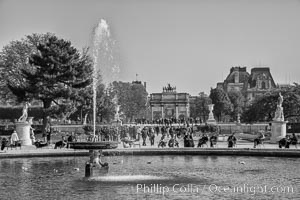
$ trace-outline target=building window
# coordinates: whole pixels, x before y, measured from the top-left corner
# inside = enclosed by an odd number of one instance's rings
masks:
[[[253,80],[252,84],[252,88],[255,87],[256,87],[256,80]]]
[[[265,82],[262,82],[261,87],[261,89],[266,89],[266,85]]]

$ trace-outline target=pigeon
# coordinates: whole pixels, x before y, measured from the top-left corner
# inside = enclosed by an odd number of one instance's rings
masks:
[[[243,161],[239,161],[239,164],[243,164],[244,166],[245,162]]]

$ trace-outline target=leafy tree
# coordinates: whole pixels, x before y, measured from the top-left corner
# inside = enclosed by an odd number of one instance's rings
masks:
[[[26,37],[16,41],[11,41],[8,45],[4,46],[0,54],[0,75],[1,79],[0,88],[0,93],[2,101],[11,103],[16,104],[18,100],[22,102],[22,99],[17,99],[15,95],[11,92],[7,85],[10,85],[16,87],[23,83],[23,79],[22,70],[26,69],[30,70],[31,68],[29,61],[29,57],[33,54],[38,52],[37,47],[38,43],[46,42],[46,40],[54,34],[48,33],[46,34],[34,34],[26,36]]]
[[[203,121],[206,121],[207,117],[208,117],[209,113],[208,105],[211,104],[211,99],[207,96],[202,93],[200,93],[199,96],[196,97],[195,100],[194,104],[191,104],[190,111],[190,116],[195,119],[198,117]]]
[[[100,84],[97,89],[97,114],[100,118],[100,122],[106,121],[110,121],[114,118],[115,110],[115,106],[113,102],[113,97],[112,95],[108,93],[108,91],[103,84]]]
[[[18,62],[12,66],[8,63],[3,66],[7,69],[11,68],[17,70],[7,77],[7,85],[11,92],[17,97],[19,101],[29,101],[33,99],[39,100],[43,102],[43,125],[46,127],[48,116],[61,117],[67,117],[76,110],[77,103],[81,101],[83,97],[81,95],[85,93],[85,88],[91,84],[92,80],[92,61],[85,50],[81,54],[76,48],[71,45],[71,42],[57,38],[55,35],[50,34],[38,37],[38,42],[34,43],[30,43],[35,49],[25,54],[26,66],[20,66]],[[24,47],[27,47],[26,42]]]
[[[256,98],[252,103],[245,111],[242,115],[240,120],[251,123],[257,121],[270,121],[272,120],[274,116],[273,113],[274,113],[276,109],[276,105],[278,94],[277,96],[274,94],[269,93],[262,96]]]
[[[261,121],[272,121],[274,117],[276,109],[278,97],[278,94],[280,91],[284,99],[282,106],[284,111],[284,115],[286,120],[293,119],[299,119],[300,117],[300,87],[297,83],[295,85],[289,88],[287,88],[279,90],[275,90],[269,93],[267,93],[260,97],[255,100],[242,115],[242,119],[247,122],[252,123],[250,122]]]
[[[127,120],[128,121],[133,121],[135,117],[136,119],[142,113],[146,111],[147,96],[148,94],[145,88],[142,84],[130,83],[118,82],[114,82],[113,84],[114,92],[117,96],[118,100],[118,104],[121,105],[120,110],[124,115],[124,116]]]
[[[229,92],[228,91],[228,96],[233,106],[233,110],[231,114],[232,119],[236,119],[239,113],[240,115],[243,112],[245,99],[243,95],[240,91],[236,91],[234,90]]]
[[[283,99],[284,97],[283,105],[282,105],[284,109],[284,115],[287,120],[294,118],[298,120],[299,122],[300,116],[300,85],[296,83],[294,83],[294,86],[286,89],[282,91]]]
[[[104,84],[98,84],[96,92],[96,112],[97,122],[101,122],[106,121],[108,122],[113,118],[115,109],[112,101],[112,97],[107,91]],[[71,119],[76,120],[81,119],[83,123],[84,122],[91,123],[93,120],[93,94],[92,87],[90,86],[85,89],[85,93],[82,94],[80,99],[80,103],[78,104],[77,111],[73,113],[70,117]]]
[[[227,94],[223,89],[219,88],[214,88],[216,89],[211,89],[210,94],[210,96],[209,96],[212,101],[212,104],[214,104],[214,109],[213,111],[219,122],[220,121],[221,121],[223,116],[230,114],[232,111],[232,107],[233,107]]]

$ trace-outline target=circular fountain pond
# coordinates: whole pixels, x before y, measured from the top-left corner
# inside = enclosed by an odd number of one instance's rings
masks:
[[[18,159],[0,159],[0,181],[1,199],[296,199],[300,197],[299,190],[300,181],[299,172],[300,159],[295,158],[249,157],[212,156],[110,156],[104,157],[104,161],[110,163],[108,172],[103,171],[100,177],[84,178],[84,173],[85,162],[90,159],[86,157],[35,158]]]

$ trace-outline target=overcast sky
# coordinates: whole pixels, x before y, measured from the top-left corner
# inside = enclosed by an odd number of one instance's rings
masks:
[[[0,48],[12,41],[33,33],[41,33],[52,32],[61,37],[70,41],[80,50],[89,44],[92,29],[102,17],[108,22],[112,36],[116,41],[119,48],[120,64],[121,71],[120,80],[130,82],[135,79],[135,74],[139,74],[137,79],[147,82],[148,93],[161,92],[163,87],[169,83],[177,87],[177,92],[186,92],[195,95],[202,91],[208,93],[211,87],[216,87],[216,83],[224,80],[232,66],[246,66],[249,73],[252,67],[270,67],[275,83],[300,82],[300,0],[294,0],[140,0],[0,0]]]

